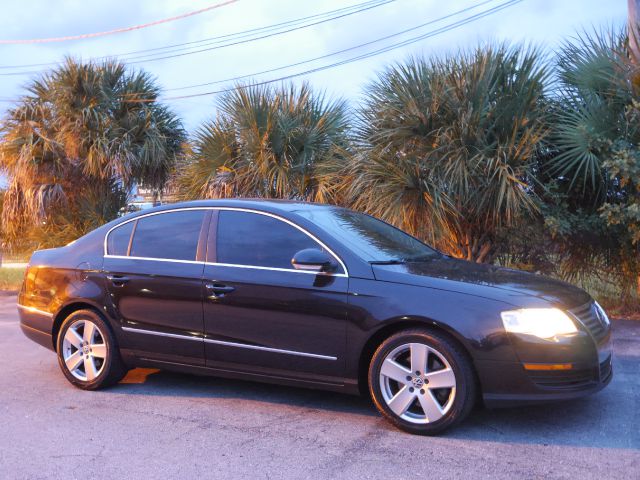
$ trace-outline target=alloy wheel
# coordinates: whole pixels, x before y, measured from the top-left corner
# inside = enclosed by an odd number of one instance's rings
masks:
[[[452,407],[456,393],[456,379],[455,374],[449,363],[443,355],[435,349],[423,343],[407,343],[394,348],[383,360],[379,375],[379,383],[383,399],[392,412],[405,421],[416,424],[432,423],[443,417]]]
[[[96,324],[89,320],[79,319],[72,323],[66,331],[63,339],[62,348],[62,352],[65,365],[69,372],[77,379],[86,382],[90,382],[96,379],[102,372],[106,364],[107,350],[104,334]]]

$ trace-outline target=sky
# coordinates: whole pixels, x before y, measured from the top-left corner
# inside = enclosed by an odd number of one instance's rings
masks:
[[[93,38],[70,41],[33,44],[6,44],[6,40],[49,38],[101,32],[148,23],[207,7],[224,0],[102,0],[31,0],[24,2],[3,0],[0,24],[0,116],[24,90],[24,86],[48,67],[19,67],[31,64],[58,62],[68,55],[83,60],[198,41],[271,25],[359,4],[366,0],[243,0],[191,17],[138,30]],[[231,87],[225,83],[179,90],[172,89],[246,75],[322,56],[412,28],[469,7],[476,6],[474,10],[374,44],[317,61],[267,74],[253,76],[246,81],[262,81],[300,72],[350,58],[413,37],[430,32],[493,7],[504,4],[507,0],[391,0],[375,8],[313,26],[259,40],[178,57],[152,61],[146,60],[132,66],[151,72],[164,91],[165,100],[182,119],[189,133],[215,116],[216,94],[182,99],[169,99],[179,95],[205,93]],[[627,0],[523,0],[503,10],[452,30],[370,58],[296,78],[295,82],[307,81],[333,98],[341,97],[356,105],[361,98],[363,87],[388,65],[416,55],[443,55],[490,41],[518,43],[525,42],[553,52],[557,47],[583,30],[623,24],[626,20]]]

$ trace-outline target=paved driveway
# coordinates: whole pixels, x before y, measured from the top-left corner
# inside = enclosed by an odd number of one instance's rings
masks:
[[[221,478],[397,479],[432,478],[550,478],[583,479],[640,478],[640,322],[616,322],[614,328],[616,353],[614,380],[606,390],[586,399],[542,407],[473,412],[471,418],[444,436],[433,438],[413,436],[399,432],[382,420],[365,399],[337,394],[192,376],[135,371],[128,381],[106,391],[86,392],[71,387],[60,373],[53,353],[27,340],[19,330],[14,296],[0,296],[0,479],[27,478]]]

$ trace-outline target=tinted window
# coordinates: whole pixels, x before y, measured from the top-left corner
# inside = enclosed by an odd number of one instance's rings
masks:
[[[219,214],[217,241],[217,261],[221,263],[292,269],[291,260],[297,251],[309,248],[322,248],[319,244],[300,230],[280,220],[268,216],[246,212],[222,210]]]
[[[139,219],[135,231],[130,255],[140,257],[185,260],[195,260],[201,225],[205,214],[205,210],[191,210],[153,215]]]
[[[120,255],[122,256],[127,255],[127,252],[133,227],[135,222],[133,221],[125,224],[111,231],[108,237],[107,246],[107,253],[111,255]]]
[[[409,261],[417,261],[441,255],[436,251],[413,237],[394,227],[371,216],[341,208],[314,208],[312,209],[296,211],[296,213],[310,220],[351,249],[362,258],[367,261],[390,261],[394,260]]]

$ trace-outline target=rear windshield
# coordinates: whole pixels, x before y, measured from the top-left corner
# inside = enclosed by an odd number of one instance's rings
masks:
[[[295,213],[309,220],[345,245],[364,260],[370,262],[421,261],[441,255],[438,251],[421,242],[415,238],[396,228],[371,216],[346,209],[338,208],[316,208],[305,210],[297,210]]]

